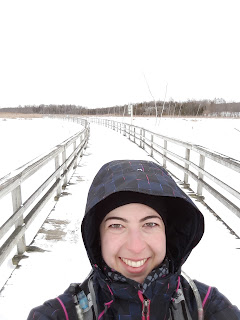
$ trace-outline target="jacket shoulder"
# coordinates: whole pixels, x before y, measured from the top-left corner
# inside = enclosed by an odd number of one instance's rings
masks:
[[[235,306],[231,304],[231,303],[223,294],[219,292],[217,288],[209,286],[205,284],[195,280],[194,281],[198,289],[199,293],[201,297],[203,307],[204,317],[205,320],[229,320],[227,319],[236,320],[240,320],[240,313],[239,309]],[[195,299],[192,290],[186,280],[183,277],[182,282],[184,293],[187,297],[186,297],[190,304],[190,308],[192,308],[194,312],[196,307],[195,304]]]
[[[240,320],[240,310],[235,306],[220,292],[219,292],[217,288],[213,287],[208,287],[208,291],[203,300],[203,306],[205,318],[207,320],[229,320],[227,319],[236,320]]]
[[[78,319],[71,291],[70,292],[69,287],[64,293],[56,298],[44,302],[44,304],[34,308],[31,310],[27,320],[60,320],[64,320],[69,319],[76,320]]]

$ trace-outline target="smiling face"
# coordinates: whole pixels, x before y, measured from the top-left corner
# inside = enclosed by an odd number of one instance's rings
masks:
[[[131,203],[117,208],[108,213],[103,220],[100,226],[100,233],[102,253],[103,258],[107,265],[119,272],[126,277],[142,283],[149,273],[162,262],[166,254],[166,245],[165,226],[159,214],[153,209],[143,204],[137,203]]]

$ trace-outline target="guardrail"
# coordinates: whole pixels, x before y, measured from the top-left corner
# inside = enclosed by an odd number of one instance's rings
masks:
[[[189,143],[173,138],[158,134],[144,128],[129,124],[115,121],[110,119],[98,118],[89,118],[91,122],[103,125],[120,133],[149,153],[149,155],[158,161],[186,185],[196,189],[196,194],[200,199],[204,199],[203,192],[210,194],[222,204],[233,212],[236,216],[240,218],[240,194],[239,190],[240,172],[240,163],[239,161],[210,150],[201,146]],[[238,174],[238,179],[235,175]],[[191,184],[189,182],[191,178]]]
[[[13,214],[0,226],[0,240],[3,239],[4,241],[0,248],[0,265],[4,262],[14,248],[17,247],[17,254],[22,255],[26,249],[25,232],[30,227],[40,211],[46,204],[51,197],[55,194],[56,201],[69,181],[68,177],[71,170],[76,168],[79,157],[82,156],[83,150],[86,148],[89,136],[89,123],[85,120],[77,118],[71,119],[84,126],[85,128],[54,148],[48,153],[33,160],[17,170],[0,179],[0,199],[9,196],[11,193]],[[34,183],[31,180],[30,195],[24,200],[22,196],[22,191],[24,183],[30,179],[36,172],[41,176],[39,180],[39,176]],[[32,190],[33,185],[36,185],[36,189]],[[40,171],[46,168],[44,174]]]

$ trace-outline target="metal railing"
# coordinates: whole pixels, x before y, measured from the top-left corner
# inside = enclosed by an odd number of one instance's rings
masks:
[[[85,127],[82,130],[54,148],[48,153],[32,161],[15,171],[0,179],[0,199],[6,197],[11,194],[12,209],[13,213],[0,227],[0,240],[5,239],[0,248],[0,265],[4,262],[14,248],[17,247],[17,254],[21,255],[25,252],[26,248],[25,234],[42,209],[50,199],[55,195],[56,201],[68,183],[70,171],[76,168],[79,159],[87,145],[89,134],[89,124],[86,120],[75,118],[73,120]],[[24,183],[28,181],[36,173],[43,175],[40,171],[47,166],[49,167],[45,172],[44,181],[38,177],[37,182],[31,183],[30,190],[30,195],[24,200],[22,196],[22,190]],[[32,190],[32,185],[36,185],[36,189]],[[50,168],[50,163],[53,167]]]
[[[204,189],[222,204],[233,212],[236,216],[240,218],[240,174],[240,161],[228,157],[219,153],[210,150],[201,146],[189,143],[173,138],[158,134],[144,128],[129,124],[115,121],[111,119],[101,118],[89,118],[91,122],[103,125],[122,134],[147,152],[152,157],[158,161],[179,179],[187,186],[191,185],[195,182],[196,195],[201,199],[204,199],[203,195]],[[191,184],[189,182],[191,177]]]

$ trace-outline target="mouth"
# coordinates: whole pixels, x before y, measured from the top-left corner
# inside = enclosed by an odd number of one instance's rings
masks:
[[[134,268],[138,268],[144,265],[144,264],[147,260],[147,258],[141,260],[135,261],[127,259],[121,257],[121,260],[127,265]]]

